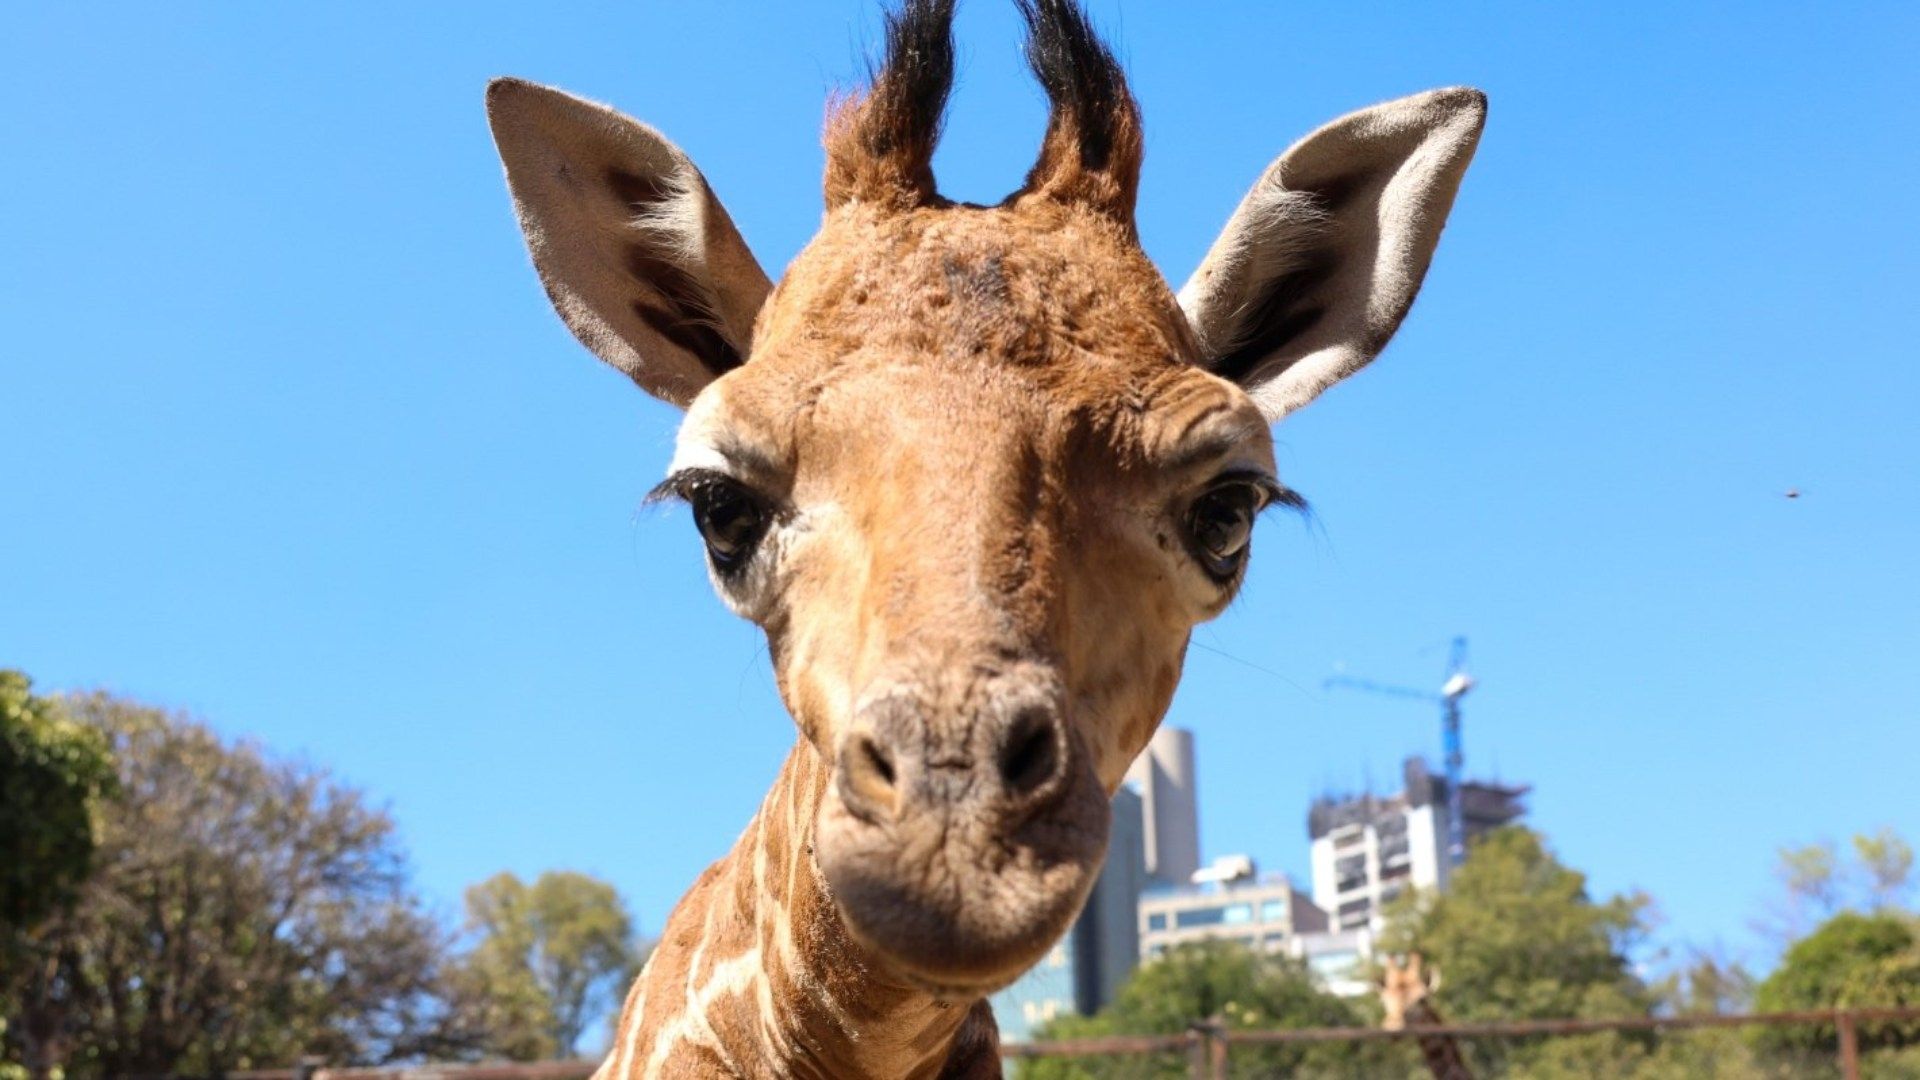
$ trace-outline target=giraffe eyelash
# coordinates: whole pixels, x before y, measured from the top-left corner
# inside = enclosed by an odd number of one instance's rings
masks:
[[[1259,512],[1278,506],[1311,517],[1312,511],[1306,498],[1267,473],[1254,470],[1237,470],[1217,476],[1209,486],[1211,488],[1234,483],[1249,485],[1257,489],[1263,496]]]
[[[688,502],[702,488],[724,483],[744,487],[734,477],[720,470],[704,468],[685,468],[672,473],[646,493],[642,500],[641,506],[652,506],[671,501]]]

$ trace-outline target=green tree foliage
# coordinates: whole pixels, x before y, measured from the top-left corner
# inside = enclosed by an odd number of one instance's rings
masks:
[[[1695,952],[1685,967],[1674,973],[1659,989],[1658,996],[1665,1011],[1680,1015],[1729,1015],[1747,1012],[1751,1008],[1756,985],[1753,977],[1741,964],[1703,952]]]
[[[484,1010],[488,1049],[496,1055],[526,1060],[577,1053],[584,1030],[616,1005],[644,959],[623,902],[610,883],[575,872],[545,872],[530,885],[505,872],[466,890],[467,929],[479,938],[459,971],[465,995],[475,998]]]
[[[1303,963],[1288,957],[1261,953],[1236,943],[1216,940],[1178,946],[1139,968],[1110,1005],[1094,1017],[1062,1017],[1035,1034],[1041,1040],[1128,1034],[1179,1034],[1198,1019],[1211,1019],[1235,1029],[1353,1026],[1369,1022],[1369,1016],[1354,1003],[1320,990]],[[1327,1043],[1255,1049],[1235,1048],[1232,1059],[1235,1075],[1308,1078],[1403,1076],[1416,1062],[1407,1046]],[[1150,1061],[1137,1058],[1038,1059],[1025,1065],[1020,1076],[1037,1080],[1078,1080],[1189,1076],[1187,1061],[1178,1055]]]
[[[1642,1042],[1615,1041],[1611,1046],[1615,1060],[1598,1062],[1618,1071],[1610,1074],[1637,1080],[1761,1080],[1768,1077],[1785,1078],[1799,1074],[1763,1067],[1741,1031],[1728,1028],[1705,1028],[1663,1034],[1650,1049]],[[1658,1010],[1677,1015],[1731,1015],[1750,1011],[1755,979],[1740,964],[1706,952],[1694,952],[1687,962],[1655,988]],[[1554,1048],[1544,1047],[1534,1052],[1529,1064],[1546,1075],[1578,1075],[1571,1068],[1561,1067],[1557,1074],[1547,1067],[1554,1061]]]
[[[1390,953],[1419,952],[1444,976],[1435,1004],[1453,1021],[1627,1016],[1645,1014],[1653,1003],[1652,994],[1632,972],[1628,952],[1644,933],[1645,896],[1615,896],[1598,902],[1588,894],[1585,875],[1558,862],[1537,832],[1510,826],[1480,838],[1444,893],[1413,896],[1394,907],[1382,944]]]
[[[1829,840],[1796,847],[1783,847],[1777,852],[1774,874],[1779,884],[1781,896],[1771,920],[1773,935],[1782,940],[1791,940],[1804,934],[1813,926],[1837,913],[1842,905],[1842,885],[1838,850]]]
[[[63,1066],[68,1076],[216,1073],[240,1068],[285,1065],[308,1053],[336,1062],[373,1062],[449,1053],[451,1035],[437,984],[445,941],[406,889],[406,865],[388,816],[320,769],[270,758],[254,745],[227,743],[197,722],[102,695],[66,700],[67,713],[103,738],[118,768],[119,797],[102,804],[94,868],[71,908],[51,918],[19,973],[5,1039],[37,1072]]]
[[[0,670],[0,950],[8,937],[25,933],[72,898],[91,867],[96,843],[94,809],[101,796],[111,790],[114,770],[103,739],[96,732],[66,719],[55,700],[33,695],[28,677],[16,671]],[[6,952],[0,951],[0,966],[14,968],[6,961]]]
[[[0,670],[0,1080],[18,1080],[29,1072],[8,1050],[8,1018],[16,1011],[15,1000],[37,963],[48,917],[71,906],[92,867],[97,843],[96,812],[99,801],[113,790],[113,768],[104,740],[91,730],[66,719],[56,700],[33,695],[28,677],[18,671]]]
[[[1920,926],[1911,914],[1842,912],[1788,949],[1777,969],[1760,984],[1754,999],[1761,1012],[1876,1006],[1920,1006]],[[1772,1049],[1816,1049],[1830,1052],[1838,1043],[1833,1024],[1762,1029],[1757,1036],[1760,1045]],[[1892,1047],[1920,1045],[1920,1022],[1862,1025],[1862,1047]]]
[[[1781,887],[1781,898],[1775,905],[1768,925],[1784,943],[1805,936],[1813,927],[1846,910],[1882,912],[1901,910],[1912,894],[1915,859],[1914,848],[1890,826],[1854,836],[1845,856],[1839,846],[1828,840],[1778,851],[1775,873]]]
[[[1914,848],[1890,827],[1883,827],[1874,834],[1858,834],[1852,839],[1855,855],[1863,875],[1868,909],[1874,911],[1886,911],[1900,908],[1910,893],[1915,860]]]
[[[1628,952],[1644,932],[1645,897],[1621,895],[1598,901],[1589,895],[1584,875],[1558,862],[1537,832],[1508,826],[1478,839],[1445,893],[1408,896],[1391,908],[1381,946],[1391,953],[1420,952],[1443,979],[1432,1003],[1448,1021],[1458,1022],[1646,1015],[1654,1004],[1654,994],[1633,974]],[[1468,1045],[1469,1056],[1483,1073],[1511,1072],[1536,1077],[1625,1076],[1645,1058],[1649,1042],[1636,1036],[1608,1033],[1512,1045],[1483,1040]]]

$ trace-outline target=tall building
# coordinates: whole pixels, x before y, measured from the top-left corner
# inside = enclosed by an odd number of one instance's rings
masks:
[[[1061,941],[1037,965],[990,999],[1003,1041],[1028,1041],[1037,1027],[1063,1013],[1090,1015],[1109,1003],[1140,961],[1137,909],[1140,894],[1148,882],[1144,859],[1145,834],[1142,796],[1124,785],[1114,796],[1108,851],[1105,863],[1083,909]]]
[[[1197,786],[1193,733],[1188,730],[1163,724],[1126,774],[1126,782],[1140,794],[1144,824],[1144,866],[1151,883],[1160,886],[1184,886],[1200,867]]]
[[[1090,1015],[1111,1001],[1138,965],[1140,955],[1137,914],[1139,899],[1148,882],[1144,858],[1144,806],[1141,796],[1123,785],[1112,799],[1113,814],[1106,860],[1093,890],[1069,934],[1080,962],[1075,967],[1076,1007],[1081,1014]]]
[[[1403,765],[1404,789],[1392,796],[1322,797],[1311,805],[1308,818],[1314,903],[1331,915],[1333,929],[1343,931],[1374,927],[1382,906],[1409,888],[1445,888],[1450,868],[1447,858],[1447,794],[1445,778],[1431,774],[1421,758],[1408,758]],[[1469,781],[1462,785],[1463,830],[1469,843],[1486,831],[1522,817],[1528,787]]]

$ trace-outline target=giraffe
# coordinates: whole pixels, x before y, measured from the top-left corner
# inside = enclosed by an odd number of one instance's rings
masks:
[[[1383,1027],[1392,1031],[1416,1029],[1415,1039],[1425,1065],[1436,1080],[1474,1080],[1457,1039],[1450,1035],[1418,1034],[1419,1028],[1444,1025],[1445,1021],[1432,1002],[1432,994],[1438,989],[1440,981],[1438,971],[1423,968],[1421,955],[1413,953],[1402,962],[1390,957],[1384,959],[1380,996],[1384,1008]]]
[[[1301,503],[1275,473],[1270,426],[1370,361],[1393,335],[1417,293],[1484,123],[1485,96],[1468,88],[1434,90],[1343,116],[1294,144],[1263,173],[1177,296],[1140,248],[1134,215],[1143,144],[1140,113],[1119,66],[1075,0],[1020,0],[1030,65],[1051,106],[1037,159],[1017,192],[990,206],[940,196],[930,164],[954,73],[953,0],[897,0],[869,87],[830,106],[825,128],[824,215],[818,232],[773,284],[696,165],[662,134],[610,108],[514,78],[488,85],[488,116],[533,265],[561,319],[590,351],[684,414],[659,498],[687,503],[721,601],[764,629],[777,688],[798,732],[777,779],[730,852],[702,873],[668,918],[660,943],[628,996],[600,1077],[994,1077],[1002,1073],[988,997],[1045,955],[1076,915],[1104,859],[1111,794],[1168,709],[1192,629],[1228,605],[1244,576],[1256,514]]]

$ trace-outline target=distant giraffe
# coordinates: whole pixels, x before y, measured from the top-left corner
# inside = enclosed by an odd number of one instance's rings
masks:
[[[1380,996],[1384,1009],[1383,1027],[1393,1031],[1443,1025],[1445,1021],[1432,1002],[1431,995],[1439,986],[1439,974],[1430,969],[1423,971],[1421,955],[1414,953],[1401,962],[1391,957],[1385,958]],[[1435,1080],[1474,1080],[1457,1039],[1449,1035],[1435,1034],[1428,1035],[1416,1034],[1415,1038],[1425,1063]]]
[[[1021,0],[1031,64],[1052,106],[1037,160],[1021,188],[994,206],[956,203],[936,191],[931,161],[953,75],[952,0],[900,0],[870,90],[835,106],[826,123],[825,214],[818,233],[774,286],[691,159],[659,133],[606,107],[516,79],[488,87],[488,115],[533,262],[558,313],[583,344],[656,397],[688,409],[660,495],[689,503],[721,599],[765,630],[777,687],[800,733],[773,787],[729,854],[704,872],[675,909],[619,1020],[601,1077],[997,1077],[1002,1071],[988,998],[1048,953],[1078,912],[1106,854],[1110,797],[1168,709],[1193,627],[1224,610],[1244,578],[1254,517],[1268,505],[1299,505],[1277,476],[1269,426],[1374,359],[1413,304],[1483,126],[1485,96],[1465,87],[1432,91],[1341,117],[1294,144],[1257,181],[1185,288],[1176,295],[1141,249],[1134,216],[1142,149],[1140,114],[1119,66],[1074,0]],[[681,87],[684,95],[733,92],[719,83]],[[716,746],[712,772],[743,767]]]

